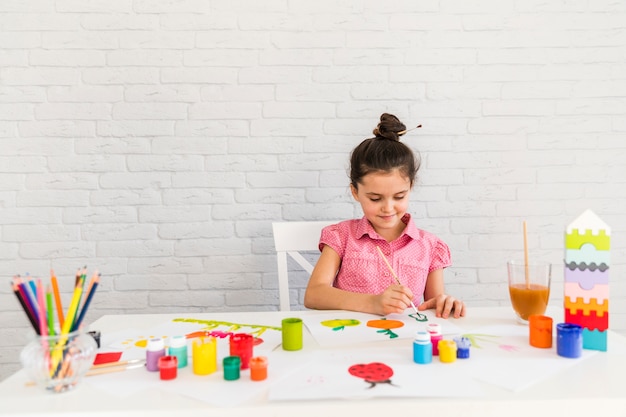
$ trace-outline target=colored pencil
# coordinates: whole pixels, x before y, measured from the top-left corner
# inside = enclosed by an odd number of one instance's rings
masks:
[[[40,335],[40,332],[38,324],[33,315],[32,311],[28,307],[25,302],[20,291],[19,287],[17,283],[13,282],[11,285],[14,292],[19,302],[26,314],[34,330]]]
[[[56,374],[59,370],[58,366],[59,366],[63,356],[63,347],[67,341],[68,337],[73,325],[82,291],[82,286],[76,285],[74,291],[73,296],[63,325],[61,330],[61,334],[57,344],[58,349],[56,349],[53,353],[51,371]]]
[[[34,301],[31,297],[28,288],[28,284],[21,281],[18,285],[20,289],[20,292],[30,311],[35,319],[37,323],[37,327],[39,330],[39,323],[38,319],[39,315],[38,310]]]
[[[86,274],[86,265],[82,270],[79,277],[77,285],[79,285],[82,289],[81,294],[78,300],[78,303],[76,307],[76,314],[74,317],[74,322],[71,327],[71,331],[75,331],[78,326],[76,325],[76,321],[78,317],[80,306],[81,299],[82,297],[85,293],[84,284],[85,286]]]
[[[90,285],[89,292],[86,297],[85,302],[75,323],[72,330],[77,330],[80,326],[84,318],[88,308],[90,304],[96,289],[99,283],[99,275],[94,275],[94,278],[92,278],[92,284]]]
[[[48,324],[48,332],[50,336],[54,336],[55,335],[54,324],[54,311],[52,297],[52,293],[49,287],[48,287],[46,291],[47,318]]]
[[[377,249],[381,257],[385,263],[395,280],[398,285],[402,285],[398,277],[393,269],[382,251],[378,245]],[[411,306],[416,314],[419,314],[417,309],[412,300],[410,302]]]
[[[34,300],[37,300],[38,299],[37,294],[37,290],[35,281],[31,278],[30,277],[28,273],[27,272],[26,278],[29,285],[30,291],[32,292],[32,296]]]
[[[59,291],[58,285],[57,278],[53,270],[51,270],[51,280],[57,311],[58,321],[59,319],[59,326],[62,327],[64,322],[64,316],[62,304]]]
[[[48,338],[48,325],[46,317],[46,312],[45,297],[43,285],[41,279],[37,279],[37,283],[36,286],[37,290],[36,292],[38,301],[39,309],[39,320],[42,349],[46,358],[46,363],[49,363],[49,356],[50,354]]]
[[[40,329],[40,333],[42,337],[46,337],[48,334],[47,322],[46,311],[45,296],[41,279],[37,279],[36,288],[37,300],[39,308],[39,313],[38,317]]]

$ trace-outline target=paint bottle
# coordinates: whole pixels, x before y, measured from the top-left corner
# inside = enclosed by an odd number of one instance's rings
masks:
[[[253,346],[254,338],[252,335],[244,333],[238,333],[230,336],[230,355],[240,357],[240,363],[241,369],[249,369],[249,362],[252,357],[253,353]]]
[[[557,333],[557,354],[560,356],[570,358],[577,358],[581,356],[583,343],[582,336],[582,328],[580,325],[568,323],[560,323],[556,325]]]
[[[454,342],[456,343],[457,349],[456,355],[458,359],[466,359],[470,357],[470,348],[471,344],[470,340],[466,337],[456,337],[458,338],[454,338]]]
[[[209,337],[207,338],[196,338],[192,343],[192,359],[193,373],[197,375],[207,375],[217,371],[217,343],[215,337]]]
[[[240,376],[241,360],[239,356],[228,356],[223,359],[223,376],[225,380],[237,380]]]
[[[428,364],[432,362],[432,347],[431,338],[429,333],[425,331],[418,331],[413,342],[413,359],[415,363],[422,364]]]
[[[529,344],[534,347],[541,348],[552,348],[552,337],[553,329],[552,331],[553,322],[552,318],[542,315],[530,315],[528,319],[529,325]]]
[[[298,318],[286,318],[282,320],[282,344],[283,350],[294,351],[301,350],[303,346],[303,323],[302,319]]]
[[[176,335],[178,336],[173,336],[170,340],[170,345],[168,350],[168,354],[177,358],[177,368],[185,368],[188,364],[188,355],[187,340],[185,336]]]
[[[263,356],[257,356],[259,357],[254,357],[250,359],[250,376],[251,380],[256,381],[261,381],[267,379],[267,372],[268,362],[267,357]]]
[[[177,374],[177,357],[170,355],[166,355],[159,358],[158,362],[158,366],[160,371],[160,380],[171,380],[176,378]]]
[[[441,331],[441,325],[437,323],[427,323],[427,330],[430,335],[431,339],[432,347],[432,352],[433,356],[439,355],[438,342],[443,339]]]
[[[148,341],[146,353],[146,369],[151,372],[159,372],[158,362],[160,357],[165,356],[165,347],[163,339],[159,338],[153,338]]]
[[[442,363],[451,363],[456,361],[457,355],[457,349],[456,342],[452,340],[442,340],[444,339],[438,341],[439,358]]]

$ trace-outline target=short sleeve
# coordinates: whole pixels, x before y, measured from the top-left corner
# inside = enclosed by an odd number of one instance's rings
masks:
[[[451,257],[450,250],[447,244],[441,240],[437,238],[434,247],[432,257],[432,261],[429,270],[429,272],[436,270],[445,268],[451,265]]]
[[[323,250],[324,246],[328,246],[332,248],[341,257],[343,257],[344,249],[345,246],[342,241],[341,236],[340,229],[338,224],[334,224],[324,227],[322,230],[320,240],[318,245],[320,252]]]

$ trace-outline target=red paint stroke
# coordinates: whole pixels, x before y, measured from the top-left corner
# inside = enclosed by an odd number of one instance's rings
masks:
[[[217,330],[211,331],[201,330],[203,331],[196,331],[185,335],[187,339],[202,337],[210,337],[225,338],[229,337],[235,333],[230,332],[226,332]],[[253,345],[256,346],[260,345],[265,342],[263,339],[258,337],[254,337],[253,341]]]

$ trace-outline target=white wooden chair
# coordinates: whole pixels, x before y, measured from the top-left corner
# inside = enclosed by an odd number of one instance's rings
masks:
[[[275,248],[277,253],[278,280],[279,294],[279,305],[281,311],[290,311],[289,287],[287,254],[293,258],[304,270],[311,274],[314,266],[298,252],[301,251],[317,251],[322,228],[331,224],[337,223],[337,221],[298,221],[296,222],[274,222],[272,223]]]

